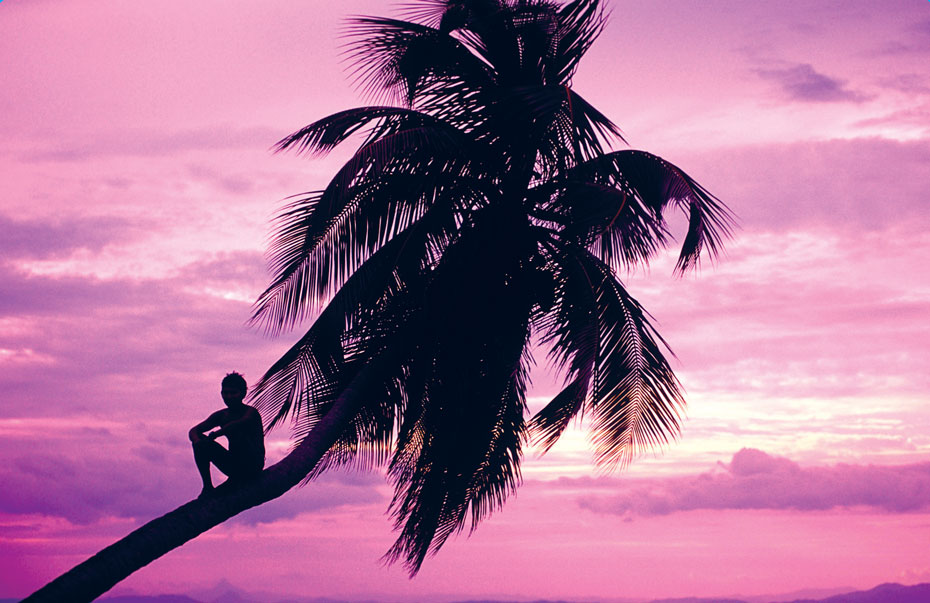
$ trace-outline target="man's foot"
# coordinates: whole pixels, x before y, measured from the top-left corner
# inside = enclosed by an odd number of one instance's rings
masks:
[[[215,488],[212,486],[204,486],[201,492],[197,498],[200,499],[212,498],[215,494]]]

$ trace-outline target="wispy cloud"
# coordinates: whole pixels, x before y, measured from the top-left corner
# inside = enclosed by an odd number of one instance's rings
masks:
[[[930,142],[923,140],[904,142],[875,137],[846,140],[813,141],[789,144],[745,145],[690,154],[679,160],[679,164],[689,166],[689,172],[728,204],[738,216],[744,229],[785,232],[825,227],[855,237],[858,233],[874,231],[898,224],[930,224],[930,215],[926,210],[926,201],[930,192]]]
[[[84,217],[72,218],[67,220],[51,217],[47,220],[15,220],[0,214],[0,262],[8,262],[14,259],[44,259],[59,258],[81,249],[95,252],[112,243],[128,241],[139,236],[146,224],[112,216]]]
[[[21,160],[27,162],[40,162],[53,161],[57,162],[88,161],[106,157],[121,156],[144,157],[168,156],[189,151],[216,151],[240,149],[268,149],[287,132],[260,127],[244,128],[229,126],[184,130],[168,131],[146,130],[124,131],[104,130],[96,133],[94,137],[77,137],[72,139],[50,138],[38,147],[23,153]]]
[[[760,69],[756,71],[758,75],[777,84],[789,99],[801,102],[860,102],[867,100],[868,96],[847,87],[846,82],[819,72],[809,63],[799,63],[784,67]]]
[[[925,54],[930,54],[930,19],[925,19],[901,28],[900,36],[892,41],[886,42],[881,48],[881,52],[893,55],[914,55],[919,56]]]
[[[104,407],[115,416],[158,414],[155,399],[172,399],[172,413],[188,407],[199,397],[215,398],[215,384],[205,376],[239,368],[254,380],[287,343],[270,340],[245,326],[251,298],[264,281],[264,263],[259,252],[219,255],[213,260],[182,267],[175,277],[164,279],[97,279],[92,277],[31,275],[0,264],[3,294],[0,298],[0,348],[10,353],[0,357],[0,379],[5,383],[4,410],[7,417],[61,414],[78,411],[87,405]]]

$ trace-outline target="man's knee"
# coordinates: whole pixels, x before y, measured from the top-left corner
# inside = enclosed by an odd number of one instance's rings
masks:
[[[196,454],[208,455],[212,456],[223,446],[212,440],[204,438],[191,443]]]

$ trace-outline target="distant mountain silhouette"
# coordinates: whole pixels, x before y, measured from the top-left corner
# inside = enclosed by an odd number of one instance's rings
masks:
[[[858,591],[817,600],[807,599],[801,599],[785,603],[926,603],[930,602],[930,583],[911,586],[907,586],[891,583],[886,583],[867,591]]]
[[[770,603],[930,603],[930,583],[908,586],[889,583],[880,585],[867,591],[858,591],[816,599],[796,599],[791,601],[779,600]],[[748,603],[744,600],[728,598],[704,598],[689,597],[685,598],[659,599],[651,601],[650,603]]]
[[[268,595],[256,596],[234,588],[227,584],[222,584],[222,589],[218,589],[205,598],[194,598],[184,595],[159,595],[155,596],[125,595],[99,598],[99,603],[295,603],[364,603],[357,600],[311,597],[303,598],[285,597],[269,600]],[[888,582],[866,591],[858,591],[816,599],[797,599],[791,600],[773,599],[768,603],[930,603],[930,583],[907,586]],[[649,603],[747,603],[747,600],[728,598],[689,598],[657,599]],[[456,603],[514,603],[514,601],[462,599]],[[539,600],[528,603],[568,603],[564,600]],[[0,598],[0,603],[18,603],[19,599]],[[566,601],[581,603],[582,599],[570,599]],[[618,603],[632,599],[613,599]],[[365,603],[377,603],[369,600]],[[753,596],[754,602],[759,600]]]
[[[741,599],[710,599],[699,597],[683,597],[685,598],[673,599],[655,599],[648,603],[748,603]]]
[[[246,594],[235,592],[227,592],[219,596],[205,599],[197,598],[197,599],[182,595],[160,595],[156,596],[136,595],[125,595],[110,597],[105,597],[98,599],[98,603],[265,603],[268,598],[253,598]],[[273,603],[380,603],[373,601],[361,601],[327,598],[300,598],[286,597],[273,600]],[[0,603],[16,603],[18,599],[0,599]]]
[[[575,601],[567,600],[535,600],[531,601],[519,602],[521,603],[576,603]],[[480,599],[476,600],[472,599],[468,599],[470,600],[456,601],[453,603],[502,603],[501,601],[495,600],[490,600]]]
[[[520,602],[522,603],[576,603],[575,601],[569,600],[535,600],[531,601]],[[504,603],[497,600],[488,600],[482,599],[478,600],[468,599],[470,600],[456,601],[453,603]]]
[[[204,603],[200,601],[184,595],[168,595],[146,596],[124,595],[105,598],[101,599],[101,603],[189,603]]]
[[[747,601],[741,599],[725,598],[709,598],[687,597],[685,598],[657,599],[650,602],[651,603],[747,603]]]

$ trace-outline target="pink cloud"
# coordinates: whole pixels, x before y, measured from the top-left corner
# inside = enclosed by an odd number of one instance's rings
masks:
[[[896,39],[886,41],[881,51],[895,55],[926,55],[930,54],[930,19],[925,18],[906,24],[902,29],[901,36]]]
[[[146,224],[112,216],[80,217],[69,220],[54,219],[48,220],[16,220],[0,214],[0,263],[7,263],[12,260],[24,258],[39,259],[65,257],[79,250],[98,251],[109,244],[123,242],[138,236]]]
[[[0,264],[4,290],[0,300],[0,349],[9,353],[0,357],[0,379],[4,384],[4,417],[61,416],[83,412],[102,413],[116,420],[135,420],[158,417],[180,421],[182,426],[218,402],[216,381],[227,371],[238,368],[254,382],[286,345],[286,341],[268,339],[245,326],[251,303],[223,298],[224,291],[257,291],[265,279],[262,256],[258,253],[221,255],[210,261],[191,264],[169,279],[98,279],[90,277],[29,275]]]
[[[60,136],[44,138],[36,137],[33,148],[22,153],[20,159],[27,163],[92,161],[115,156],[150,157],[171,155],[191,151],[210,151],[240,149],[268,149],[288,132],[268,128],[257,127],[241,128],[232,126],[191,129],[140,129],[106,130],[92,137],[80,136],[65,139]]]
[[[777,84],[790,100],[802,102],[861,102],[868,100],[866,96],[847,87],[845,82],[831,77],[819,72],[810,64],[804,63],[777,68],[761,69],[757,71],[760,76]]]
[[[728,203],[738,216],[745,233],[761,230],[780,232],[813,227],[824,228],[856,237],[861,231],[874,232],[899,224],[927,223],[929,217],[923,203],[930,191],[930,144],[925,140],[903,142],[872,137],[849,140],[807,141],[794,143],[734,146],[710,151],[704,150],[672,158]]]
[[[803,467],[787,458],[772,456],[756,449],[743,449],[734,455],[729,464],[720,464],[719,469],[696,476],[650,480],[617,480],[612,484],[620,493],[581,496],[578,501],[581,507],[595,512],[625,515],[663,515],[676,512],[704,509],[764,509],[820,511],[844,507],[863,507],[893,513],[901,513],[927,510],[930,506],[930,463],[890,466],[840,464],[831,466]]]

